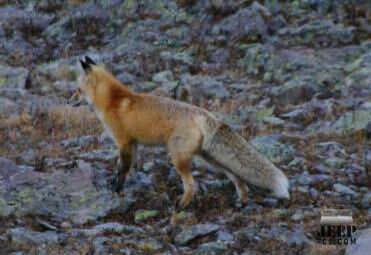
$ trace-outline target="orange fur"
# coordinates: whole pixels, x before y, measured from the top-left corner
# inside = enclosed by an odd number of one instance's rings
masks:
[[[120,160],[118,172],[116,179],[115,190],[120,190],[128,174],[132,159],[135,155],[135,144],[139,143],[149,145],[166,145],[171,155],[172,161],[177,171],[181,176],[184,187],[184,193],[181,203],[182,207],[188,206],[196,190],[196,185],[191,172],[191,160],[194,155],[199,155],[209,159],[208,161],[215,165],[231,179],[235,185],[241,201],[246,202],[248,189],[245,181],[250,181],[258,186],[275,189],[282,191],[286,185],[283,173],[259,154],[237,134],[230,133],[228,127],[219,122],[212,114],[200,108],[184,103],[169,99],[146,94],[140,94],[132,92],[122,84],[110,73],[100,66],[92,65],[86,75],[81,76],[78,81],[79,89],[88,102],[92,104],[98,116],[114,140],[119,150]],[[231,150],[231,155],[225,155],[220,152],[220,148]],[[237,153],[244,152],[247,158],[243,159],[239,158]],[[231,163],[222,160],[229,156]],[[283,183],[275,183],[276,179]],[[227,140],[220,144],[221,139]],[[234,141],[230,145],[228,141]],[[257,168],[261,168],[260,174]]]

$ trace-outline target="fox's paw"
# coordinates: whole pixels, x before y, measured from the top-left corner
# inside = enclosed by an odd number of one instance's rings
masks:
[[[118,193],[122,190],[124,183],[125,180],[122,178],[121,178],[120,174],[116,173],[117,174],[114,174],[110,182],[111,182],[111,190],[114,192]]]
[[[248,201],[249,201],[247,196],[243,196],[245,197],[238,198],[235,203],[235,205],[237,208],[241,208],[245,207],[248,203]]]

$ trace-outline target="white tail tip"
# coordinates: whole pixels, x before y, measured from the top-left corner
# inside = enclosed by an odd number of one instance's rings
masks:
[[[278,168],[275,174],[273,191],[275,196],[279,198],[284,198],[288,199],[290,197],[288,189],[289,189],[289,183],[287,177],[281,172]]]

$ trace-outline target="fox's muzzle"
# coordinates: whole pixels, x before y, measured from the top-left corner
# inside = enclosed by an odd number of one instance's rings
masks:
[[[70,105],[74,107],[77,107],[81,105],[83,100],[81,96],[81,92],[79,88],[78,90],[76,90],[71,97],[71,98],[66,102]]]

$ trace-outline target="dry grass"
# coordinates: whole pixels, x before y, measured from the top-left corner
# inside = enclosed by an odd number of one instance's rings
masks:
[[[41,157],[46,156],[56,157],[61,156],[65,153],[60,144],[61,140],[77,137],[84,135],[97,135],[101,133],[102,128],[94,113],[85,108],[73,108],[69,106],[56,106],[44,111],[40,111],[36,112],[31,115],[27,112],[7,118],[0,119],[0,154],[4,156],[17,161],[18,158],[24,151],[32,149],[37,150],[37,154]]]

